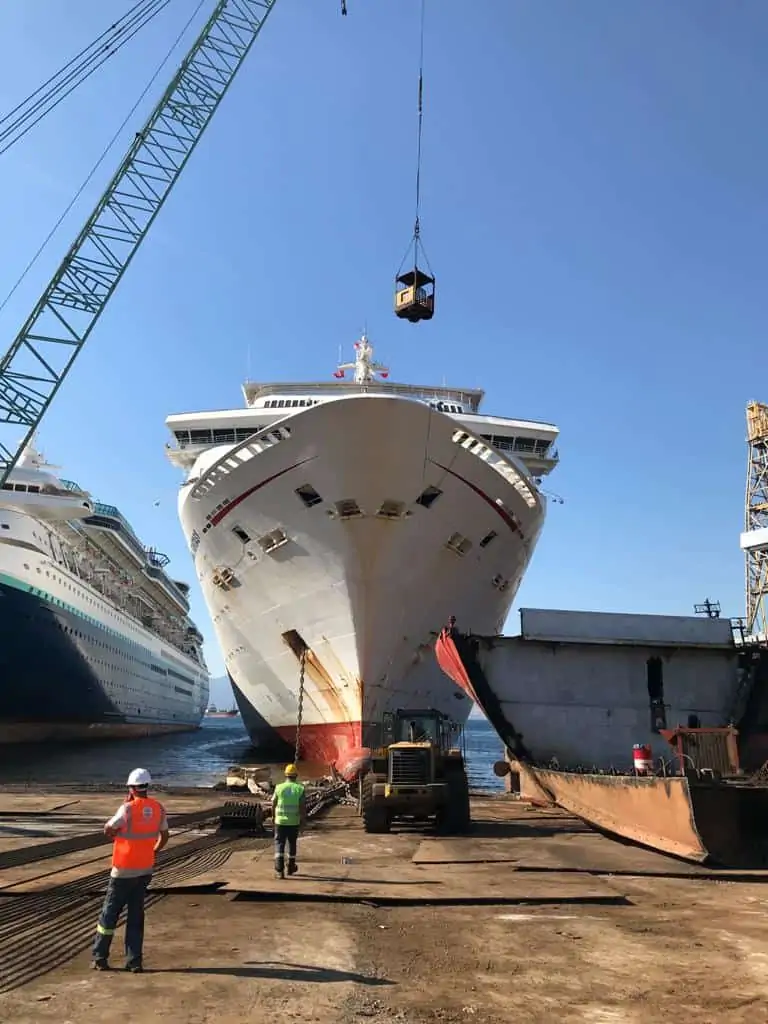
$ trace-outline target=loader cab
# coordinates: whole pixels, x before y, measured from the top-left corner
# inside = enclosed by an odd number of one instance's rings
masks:
[[[462,730],[460,725],[454,722],[445,715],[434,709],[423,710],[400,710],[383,714],[383,726],[382,747],[388,747],[394,744],[426,744],[434,746],[439,750],[444,751],[460,745]]]

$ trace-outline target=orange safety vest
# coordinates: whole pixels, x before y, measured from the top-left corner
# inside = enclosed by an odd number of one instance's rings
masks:
[[[150,872],[154,866],[155,859],[154,846],[160,834],[160,827],[164,814],[164,807],[155,799],[137,797],[126,804],[126,817],[123,830],[115,837],[113,848],[112,867],[139,872],[143,870]]]

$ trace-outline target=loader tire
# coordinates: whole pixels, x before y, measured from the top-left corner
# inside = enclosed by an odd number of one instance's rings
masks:
[[[448,801],[440,817],[440,831],[449,835],[463,835],[471,831],[471,811],[468,780],[464,768],[450,772],[447,778],[449,788]]]
[[[365,832],[371,834],[385,834],[390,832],[391,823],[387,808],[381,802],[377,802],[373,792],[374,777],[369,774],[362,779],[361,786],[361,814]]]

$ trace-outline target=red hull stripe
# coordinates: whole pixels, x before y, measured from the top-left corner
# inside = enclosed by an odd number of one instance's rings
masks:
[[[471,489],[495,511],[512,531],[523,537],[522,531],[515,517],[502,505],[500,505],[474,484],[459,474],[449,468],[435,462],[434,465],[461,481]]]
[[[361,748],[362,727],[360,722],[339,722],[335,723],[311,724],[303,723],[301,730],[301,748],[302,758],[311,761],[320,761],[326,764],[335,763],[340,757],[345,756],[350,752]],[[295,744],[296,726],[277,726],[276,731],[281,738],[291,745]]]
[[[238,505],[251,495],[263,487],[279,478],[288,472],[312,460],[316,456],[311,456],[300,461],[276,473],[250,488],[235,498],[211,517],[210,522],[212,526],[217,526],[223,519],[228,514]]]
[[[324,724],[302,725],[301,733],[300,770],[311,775],[320,765],[325,772],[328,766],[333,766],[343,778],[350,781],[356,778],[370,754],[370,750],[362,747],[362,726],[360,722],[340,722]],[[291,746],[295,743],[296,731],[295,726],[276,727],[276,733]]]

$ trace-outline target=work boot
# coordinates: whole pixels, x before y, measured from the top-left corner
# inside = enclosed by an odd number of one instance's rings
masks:
[[[288,875],[292,875],[296,874],[298,870],[298,865],[294,862],[289,862],[287,869]]]
[[[103,958],[98,958],[93,960],[91,965],[91,969],[99,971],[108,971],[110,968],[107,960]]]
[[[125,970],[134,973],[143,973],[143,964],[140,962],[130,962],[125,965]]]

